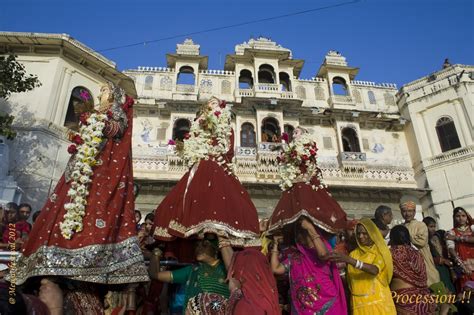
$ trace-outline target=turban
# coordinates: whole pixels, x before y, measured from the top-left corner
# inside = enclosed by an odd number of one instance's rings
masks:
[[[416,210],[416,203],[410,200],[408,201],[406,201],[400,204],[400,209],[405,210]]]

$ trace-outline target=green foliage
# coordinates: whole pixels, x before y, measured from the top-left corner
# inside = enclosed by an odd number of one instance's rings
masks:
[[[31,74],[27,75],[23,65],[16,60],[16,56],[12,55],[7,56],[0,56],[0,98],[8,99],[9,96],[13,93],[19,93],[29,91],[42,85],[36,76]],[[13,140],[17,133],[12,129],[12,124],[14,116],[0,113],[0,135],[4,136],[8,139]]]
[[[0,112],[0,135],[4,136],[8,139],[11,140],[15,139],[16,133],[12,128],[11,126],[14,118],[14,116],[6,114],[1,114]]]
[[[4,98],[6,99],[13,93],[18,93],[28,91],[40,86],[41,84],[36,76],[31,74],[27,75],[24,66],[16,60],[16,56],[12,55],[7,56],[0,56],[0,98]]]

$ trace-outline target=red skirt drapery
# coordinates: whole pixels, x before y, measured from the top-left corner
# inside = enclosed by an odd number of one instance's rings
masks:
[[[154,237],[160,240],[171,241],[177,237],[184,238],[204,233],[214,233],[228,237],[233,246],[256,246],[259,242],[258,238],[259,228],[257,211],[245,189],[234,175],[230,174],[212,158],[208,160],[202,160],[186,173],[160,204],[155,212],[155,224]],[[192,173],[192,178],[188,179]]]
[[[314,186],[319,187],[320,183],[316,177],[313,177],[309,185],[303,182],[294,183],[291,188],[283,192],[277,205],[271,216],[269,223],[269,231],[270,233],[292,223],[296,222],[301,216],[305,216],[311,220],[314,225],[330,233],[335,234],[339,231],[345,229],[347,224],[347,215],[337,202],[330,194],[326,188],[320,188],[316,190],[311,187]]]
[[[98,156],[99,164],[94,169],[90,184],[82,231],[74,233],[70,240],[63,238],[59,225],[65,213],[64,204],[71,200],[67,195],[71,182],[66,182],[64,174],[60,179],[53,193],[48,199],[35,223],[18,261],[17,268],[17,283],[21,284],[32,276],[61,276],[76,280],[100,283],[119,284],[145,281],[149,279],[137,238],[134,211],[133,179],[131,155],[131,141],[133,116],[131,107],[133,99],[127,97],[126,103],[128,124],[121,139],[108,139]]]

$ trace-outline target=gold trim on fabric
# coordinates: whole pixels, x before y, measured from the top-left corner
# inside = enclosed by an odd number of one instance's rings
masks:
[[[226,237],[232,246],[243,247],[254,247],[261,246],[261,241],[256,233],[246,230],[242,231],[238,230],[224,222],[219,221],[207,220],[190,227],[186,227],[173,219],[169,224],[168,228],[156,227],[154,233],[155,236],[167,238],[174,238],[176,237],[168,233],[168,229],[182,234],[184,238],[188,238],[194,235],[201,235],[207,233],[211,233]]]
[[[304,209],[303,209],[297,213],[293,216],[289,218],[284,220],[280,220],[270,225],[268,230],[266,231],[270,234],[282,228],[287,225],[291,224],[297,221],[301,216],[305,216],[311,220],[313,224],[322,229],[332,234],[337,234],[338,230],[326,224],[310,215],[308,211]]]
[[[18,256],[17,263],[16,281],[17,285],[23,284],[28,278],[36,276],[45,276],[52,275],[96,283],[115,284],[148,281],[149,279],[143,256],[138,243],[138,238],[135,236],[115,244],[108,244],[92,245],[74,249],[67,249],[54,246],[41,246],[32,254],[28,256],[21,254]]]

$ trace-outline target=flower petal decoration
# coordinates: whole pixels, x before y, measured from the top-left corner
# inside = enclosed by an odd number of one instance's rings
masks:
[[[79,232],[83,229],[82,219],[85,214],[85,208],[87,204],[87,198],[89,194],[89,189],[88,185],[92,181],[91,177],[93,173],[92,167],[97,164],[96,156],[99,151],[99,147],[104,137],[103,130],[108,119],[107,115],[99,113],[83,113],[80,117],[80,132],[71,139],[76,144],[71,144],[68,148],[68,152],[74,155],[75,160],[71,174],[71,186],[67,194],[70,198],[70,202],[63,205],[66,212],[60,225],[61,234],[65,239],[70,239],[74,233]]]

